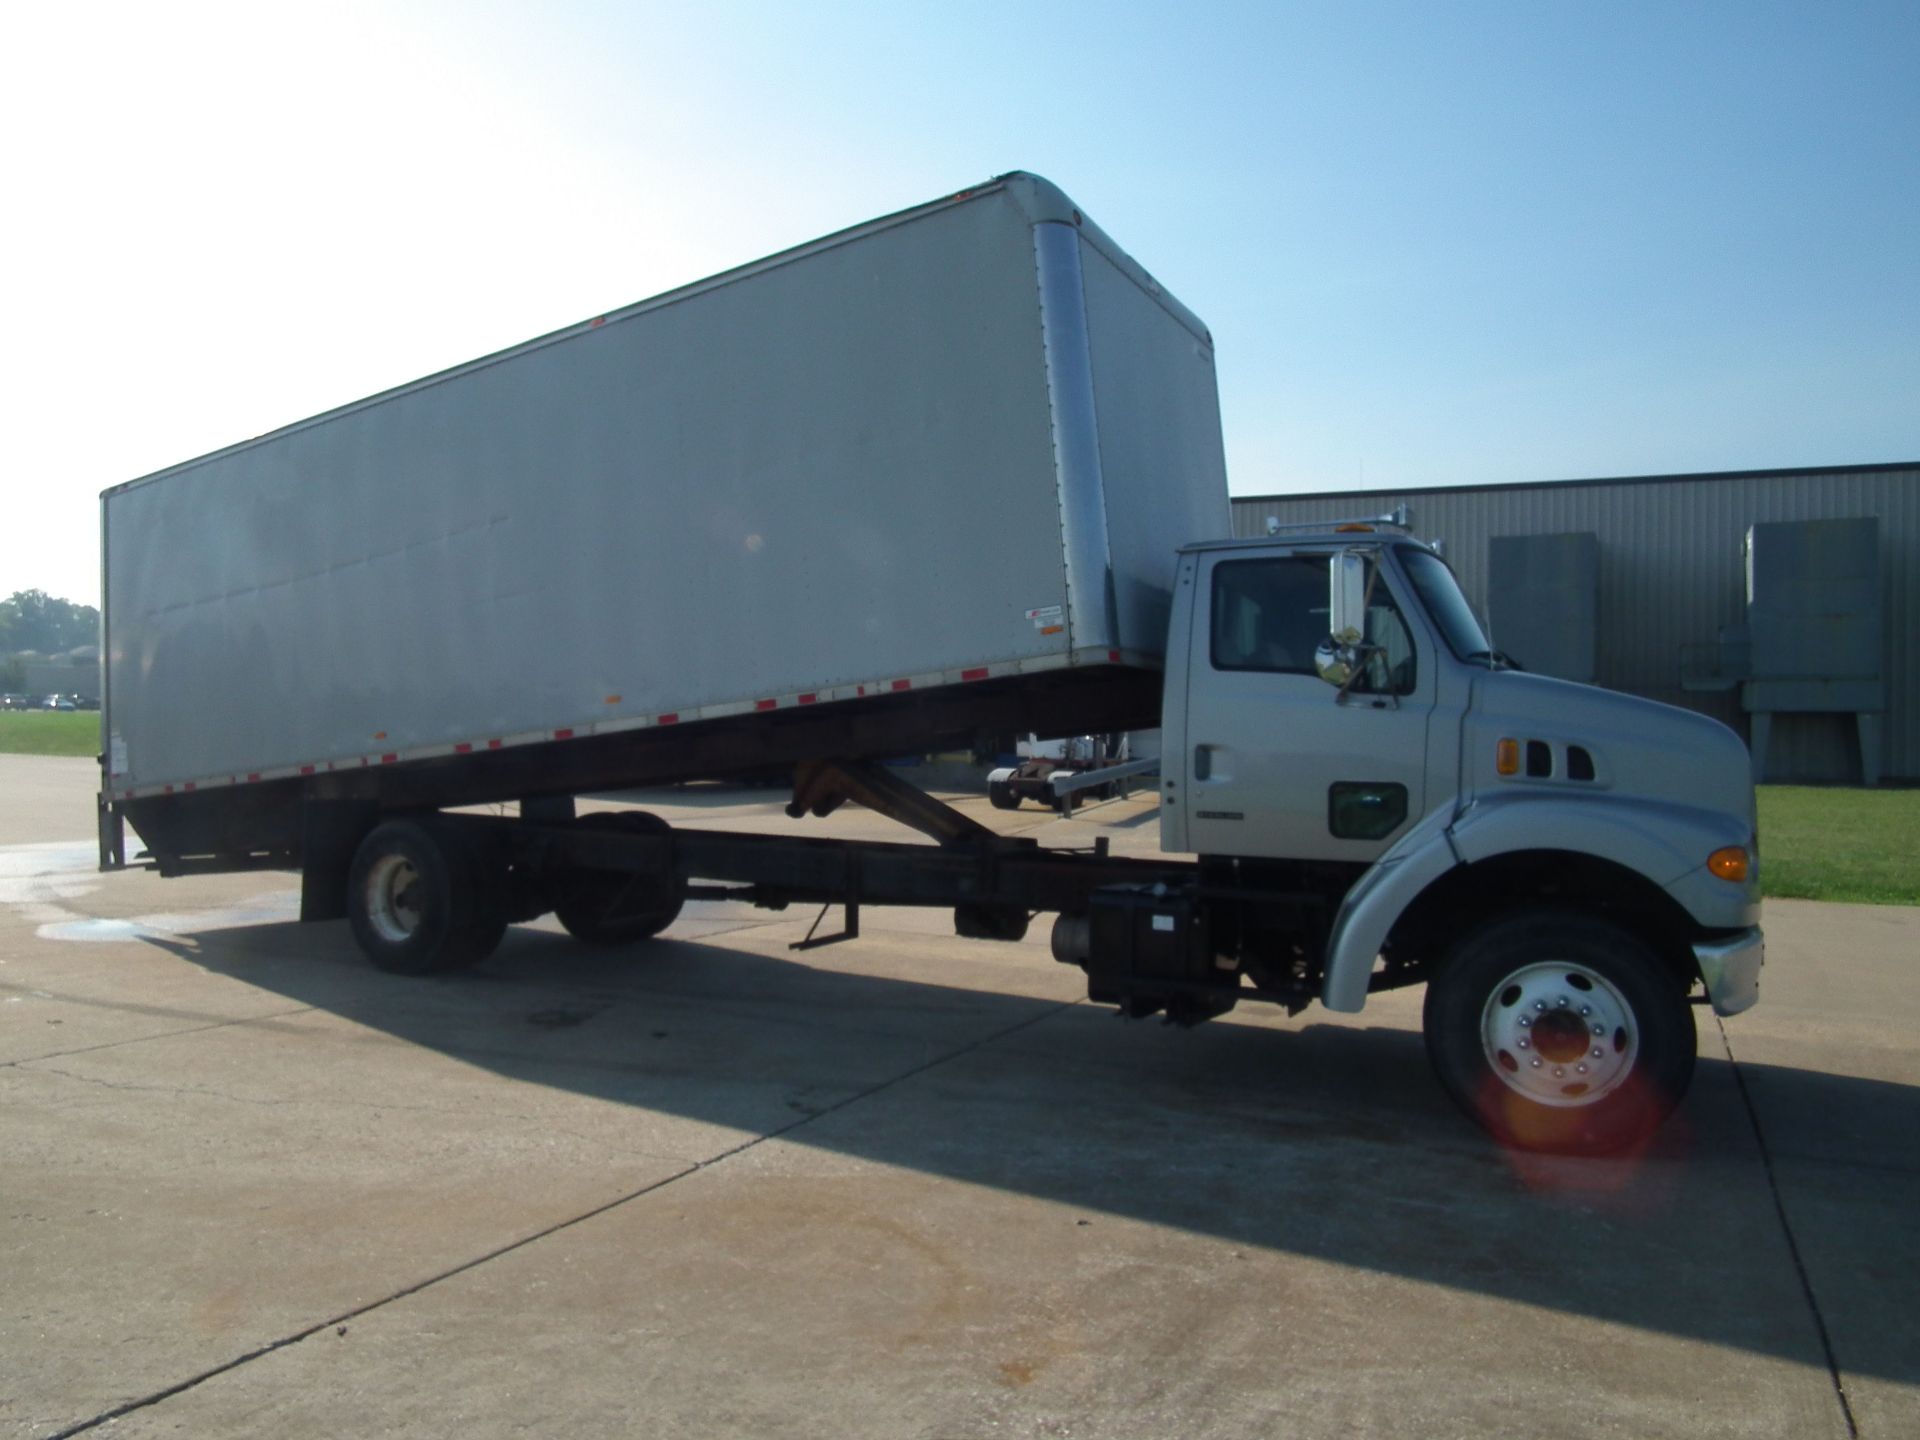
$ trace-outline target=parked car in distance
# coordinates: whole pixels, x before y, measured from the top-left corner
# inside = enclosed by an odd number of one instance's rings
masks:
[[[41,708],[56,711],[73,711],[77,708],[73,699],[67,695],[54,694],[46,696]]]

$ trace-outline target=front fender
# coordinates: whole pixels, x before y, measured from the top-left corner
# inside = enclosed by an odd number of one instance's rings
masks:
[[[1742,892],[1716,881],[1728,895],[1694,895],[1687,878],[1702,872],[1706,857],[1720,847],[1750,843],[1738,820],[1718,812],[1642,799],[1623,800],[1601,795],[1566,797],[1519,790],[1477,801],[1456,819],[1445,810],[1427,818],[1389,851],[1348,894],[1336,916],[1328,946],[1321,998],[1328,1009],[1355,1013],[1363,1007],[1375,960],[1399,916],[1427,887],[1458,864],[1482,862],[1501,855],[1533,851],[1560,851],[1595,856],[1637,873],[1674,896],[1705,927],[1733,924],[1712,899],[1744,904]]]
[[[1532,850],[1569,851],[1604,859],[1640,874],[1664,889],[1704,865],[1717,848],[1751,843],[1746,822],[1721,812],[1640,797],[1617,797],[1601,793],[1577,795],[1519,787],[1477,800],[1451,828],[1461,861],[1472,864],[1499,855]]]
[[[1427,816],[1388,850],[1347,893],[1336,916],[1328,945],[1320,1000],[1330,1010],[1353,1013],[1363,1008],[1374,963],[1392,928],[1408,904],[1437,879],[1461,863],[1450,834],[1452,811],[1446,807]]]

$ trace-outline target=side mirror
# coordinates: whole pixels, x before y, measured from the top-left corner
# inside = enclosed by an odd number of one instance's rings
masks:
[[[1315,668],[1320,678],[1344,692],[1355,676],[1361,661],[1360,649],[1365,637],[1368,558],[1359,553],[1348,551],[1334,554],[1329,563],[1329,600],[1330,634],[1315,652]]]
[[[1345,550],[1330,557],[1329,574],[1329,606],[1331,637],[1338,645],[1357,646],[1365,637],[1368,560],[1364,554]]]

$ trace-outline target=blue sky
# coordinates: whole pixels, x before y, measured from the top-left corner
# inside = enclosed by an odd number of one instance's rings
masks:
[[[0,430],[0,593],[31,586],[95,600],[96,493],[105,486],[846,225],[1018,167],[1045,173],[1212,326],[1231,477],[1236,494],[1920,459],[1920,4],[867,4],[244,4],[183,0],[10,15],[0,47],[0,120],[15,252],[0,297],[12,322]]]

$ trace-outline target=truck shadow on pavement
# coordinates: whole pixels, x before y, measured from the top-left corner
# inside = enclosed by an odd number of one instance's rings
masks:
[[[809,962],[731,945],[725,933],[617,951],[591,950],[553,932],[517,928],[487,964],[466,975],[415,981],[370,970],[340,924],[232,928],[147,942],[211,971],[505,1078],[1052,1202],[1512,1302],[1827,1368],[1821,1328],[1835,1312],[1860,1311],[1858,1322],[1832,1329],[1841,1370],[1920,1384],[1920,1335],[1904,1302],[1920,1285],[1908,1205],[1920,1163],[1920,1089],[1729,1060],[1712,1017],[1701,1011],[1701,1062],[1691,1097],[1643,1153],[1599,1160],[1509,1154],[1470,1125],[1440,1092],[1414,1029],[1250,1015],[1184,1032],[1072,1001],[1071,977],[1031,946],[968,969],[971,984],[1015,984],[1010,958],[1043,994],[1014,994],[859,972],[914,938],[886,933]]]

